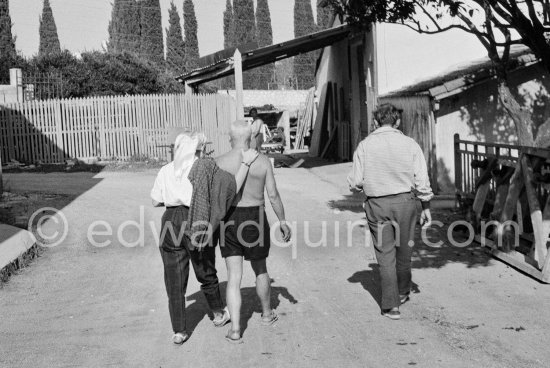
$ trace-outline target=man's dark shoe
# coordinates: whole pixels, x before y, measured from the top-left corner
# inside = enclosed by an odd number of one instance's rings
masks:
[[[399,320],[400,318],[400,313],[398,309],[397,308],[394,308],[390,309],[382,310],[382,315],[389,318],[393,320]]]
[[[409,295],[401,295],[399,296],[400,300],[400,304],[403,304],[409,301],[410,299]]]

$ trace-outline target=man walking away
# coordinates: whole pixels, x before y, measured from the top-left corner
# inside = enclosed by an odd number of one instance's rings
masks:
[[[352,191],[363,191],[367,197],[364,206],[370,231],[374,240],[375,254],[379,265],[382,294],[381,308],[383,315],[392,319],[400,319],[399,306],[409,300],[411,285],[411,258],[417,212],[415,198],[419,199],[422,204],[420,224],[426,227],[431,224],[430,201],[433,195],[430,185],[425,158],[419,145],[411,138],[406,136],[398,129],[400,122],[400,111],[391,104],[382,104],[374,113],[376,130],[359,144],[354,154],[352,171],[348,177],[348,182]]]
[[[225,259],[228,272],[228,283],[226,291],[227,303],[231,317],[232,325],[225,339],[233,343],[242,343],[240,322],[241,298],[240,286],[242,277],[243,258],[250,261],[256,276],[256,290],[262,306],[261,324],[268,326],[273,324],[278,318],[276,313],[271,309],[270,296],[270,278],[267,270],[266,259],[269,255],[270,243],[270,230],[265,213],[264,202],[264,190],[265,188],[274,211],[279,219],[283,240],[288,241],[291,235],[290,228],[285,222],[284,208],[278,192],[270,160],[262,154],[251,164],[246,181],[224,221],[220,227],[220,246],[221,254]],[[238,169],[242,161],[242,150],[249,148],[252,131],[250,127],[244,120],[233,123],[231,130],[231,142],[232,150],[216,159],[218,166],[224,170],[233,173]]]

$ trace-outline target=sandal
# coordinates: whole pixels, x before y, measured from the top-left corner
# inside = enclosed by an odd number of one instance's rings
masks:
[[[223,314],[221,318],[215,318],[213,321],[214,326],[217,327],[222,327],[228,323],[231,320],[229,312],[227,307],[226,306],[223,310]]]
[[[261,324],[264,326],[270,326],[274,324],[278,319],[279,318],[275,311],[272,310],[269,316],[265,316],[262,314],[261,320]]]
[[[179,345],[181,345],[189,339],[189,335],[186,333],[175,333],[173,336],[172,340],[174,344]]]
[[[239,330],[235,331],[231,329],[229,329],[227,334],[225,337],[225,339],[229,342],[233,344],[239,344],[243,343],[242,337]],[[233,336],[237,335],[238,337],[236,338]]]

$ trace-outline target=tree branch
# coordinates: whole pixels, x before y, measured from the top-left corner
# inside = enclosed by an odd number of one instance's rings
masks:
[[[528,7],[529,13],[533,26],[537,31],[544,32],[544,28],[542,24],[538,18],[538,16],[534,7],[532,0],[526,0],[526,3]]]

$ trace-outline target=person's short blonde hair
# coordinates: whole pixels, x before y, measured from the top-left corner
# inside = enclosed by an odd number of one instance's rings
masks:
[[[242,141],[248,144],[250,143],[252,133],[252,129],[250,125],[247,121],[243,120],[237,120],[233,122],[232,121],[230,131],[230,136],[233,141]]]

